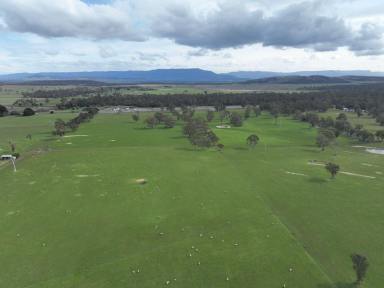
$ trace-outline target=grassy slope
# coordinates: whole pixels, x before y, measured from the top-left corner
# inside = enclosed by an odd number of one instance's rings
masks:
[[[337,283],[349,283],[353,278],[349,257],[350,252],[361,252],[369,257],[371,264],[366,287],[376,287],[382,282],[381,271],[384,265],[381,255],[384,250],[382,239],[383,211],[380,206],[384,199],[382,192],[383,176],[374,173],[383,170],[381,156],[371,155],[344,146],[322,153],[313,147],[315,132],[304,124],[282,119],[279,126],[267,117],[249,120],[243,128],[216,131],[225,147],[224,152],[194,150],[181,136],[180,127],[169,130],[158,129],[152,130],[142,129],[142,124],[133,124],[128,115],[99,115],[90,123],[83,126],[78,132],[90,137],[67,138],[53,144],[56,151],[19,162],[19,171],[16,175],[7,169],[0,172],[3,193],[0,194],[1,263],[0,287],[162,287],[169,279],[175,287],[281,287],[284,282],[289,287],[333,287],[325,272]],[[375,180],[343,175],[331,182],[323,167],[306,165],[309,159],[327,160],[334,159],[345,171],[378,176]],[[247,150],[244,144],[246,137],[254,131],[263,139],[255,150]],[[133,179],[145,177],[150,181],[145,187],[136,185]],[[287,172],[305,173],[308,177],[285,174]],[[379,165],[369,167],[362,164]]]
[[[330,110],[324,113],[320,113],[320,116],[325,117],[331,116],[334,120],[341,113],[342,113],[346,114],[349,121],[354,125],[360,124],[364,126],[364,128],[374,132],[378,130],[384,130],[384,127],[379,125],[373,118],[368,115],[364,115],[360,117],[357,116],[356,113],[350,112],[342,112],[339,110]]]
[[[0,118],[0,153],[9,152],[9,143],[10,141],[16,144],[17,151],[22,152],[35,145],[41,143],[42,140],[46,140],[52,136],[51,131],[52,133],[54,122],[57,118],[62,118],[64,121],[75,117],[77,114],[69,113],[57,113],[52,115],[47,113],[43,113],[30,117],[14,117],[12,116]],[[32,141],[26,138],[27,134],[32,134]]]

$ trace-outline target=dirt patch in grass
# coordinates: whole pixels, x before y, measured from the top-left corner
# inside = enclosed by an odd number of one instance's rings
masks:
[[[302,176],[306,177],[309,176],[301,173],[298,173],[287,171],[284,172],[289,175]]]
[[[371,149],[367,149],[365,150],[369,153],[381,155],[384,155],[384,149],[370,148]]]

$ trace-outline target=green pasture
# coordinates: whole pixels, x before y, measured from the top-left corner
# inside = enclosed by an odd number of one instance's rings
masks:
[[[357,125],[359,124],[364,126],[364,128],[374,132],[380,130],[384,130],[384,127],[379,125],[370,115],[364,114],[360,117],[358,117],[356,113],[352,112],[344,112],[339,110],[333,109],[323,113],[318,113],[322,117],[326,117],[330,116],[334,119],[336,119],[339,114],[342,113],[346,114],[348,119],[353,125]]]
[[[4,117],[0,118],[0,154],[2,153],[9,152],[10,148],[10,142],[16,144],[16,150],[21,153],[22,153],[32,147],[37,146],[48,146],[48,141],[52,136],[53,126],[56,119],[60,118],[64,120],[68,120],[75,117],[78,114],[62,112],[57,112],[56,114],[40,113],[30,117],[12,116]],[[31,135],[33,139],[28,139],[26,135]]]
[[[367,153],[346,140],[322,153],[315,145],[316,130],[305,124],[282,117],[277,123],[265,113],[259,118],[251,117],[241,128],[217,129],[218,119],[210,125],[225,146],[223,151],[194,149],[182,135],[180,122],[174,129],[147,129],[142,122],[134,123],[129,114],[114,115],[99,115],[68,137],[41,142],[51,148],[48,153],[33,154],[17,162],[19,172],[13,173],[11,167],[3,167],[0,171],[1,192],[0,197],[0,287],[27,288],[188,287],[240,287],[347,288],[355,280],[349,254],[360,253],[368,257],[370,265],[364,287],[378,288],[383,284],[384,255],[384,171],[383,156]],[[34,128],[40,140],[47,139],[56,115],[39,115],[34,118],[0,118],[0,141],[7,143],[4,131],[12,131],[16,140]],[[314,160],[318,163],[332,161],[340,164],[342,171],[351,174],[339,174],[333,181],[322,166],[307,164]],[[246,147],[246,138],[254,132],[262,139],[255,149]],[[147,179],[147,185],[136,184],[136,179]]]

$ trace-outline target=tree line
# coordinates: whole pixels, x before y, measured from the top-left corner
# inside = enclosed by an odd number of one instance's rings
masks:
[[[275,111],[282,114],[292,114],[296,111],[325,111],[331,108],[346,108],[361,111],[365,110],[375,117],[383,116],[383,125],[384,123],[384,105],[382,100],[384,96],[384,84],[371,84],[367,85],[350,85],[330,86],[322,88],[317,87],[318,90],[286,93],[267,92],[259,93],[220,93],[198,94],[179,94],[157,95],[144,94],[144,95],[123,94],[117,92],[107,97],[100,95],[95,95],[88,97],[67,99],[58,105],[58,109],[68,109],[81,107],[102,106],[120,106],[153,107],[171,107],[194,106],[211,106],[218,107],[222,106],[239,105],[244,106],[251,105],[260,107],[262,110]]]
[[[63,136],[68,132],[73,132],[77,130],[81,123],[89,122],[99,111],[97,108],[86,108],[74,118],[65,123],[65,121],[61,119],[57,119],[54,124],[54,129],[53,134],[59,136]]]
[[[374,133],[364,128],[362,124],[352,125],[350,121],[349,122],[346,113],[341,113],[337,116],[335,120],[331,116],[325,117],[319,117],[318,113],[310,112],[303,113],[301,112],[296,112],[293,117],[297,120],[310,123],[311,127],[318,127],[318,135],[316,139],[317,145],[323,150],[328,146],[333,143],[335,139],[342,135],[355,139],[362,143],[383,142],[384,140],[384,130],[379,130]]]

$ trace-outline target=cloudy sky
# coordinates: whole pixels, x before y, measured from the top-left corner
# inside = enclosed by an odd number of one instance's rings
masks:
[[[357,69],[384,71],[384,9],[383,0],[272,0],[93,0],[0,0],[0,73],[54,71],[127,70],[146,70],[160,68],[189,68],[196,67],[221,72],[244,70],[291,71],[304,70],[346,70]]]

